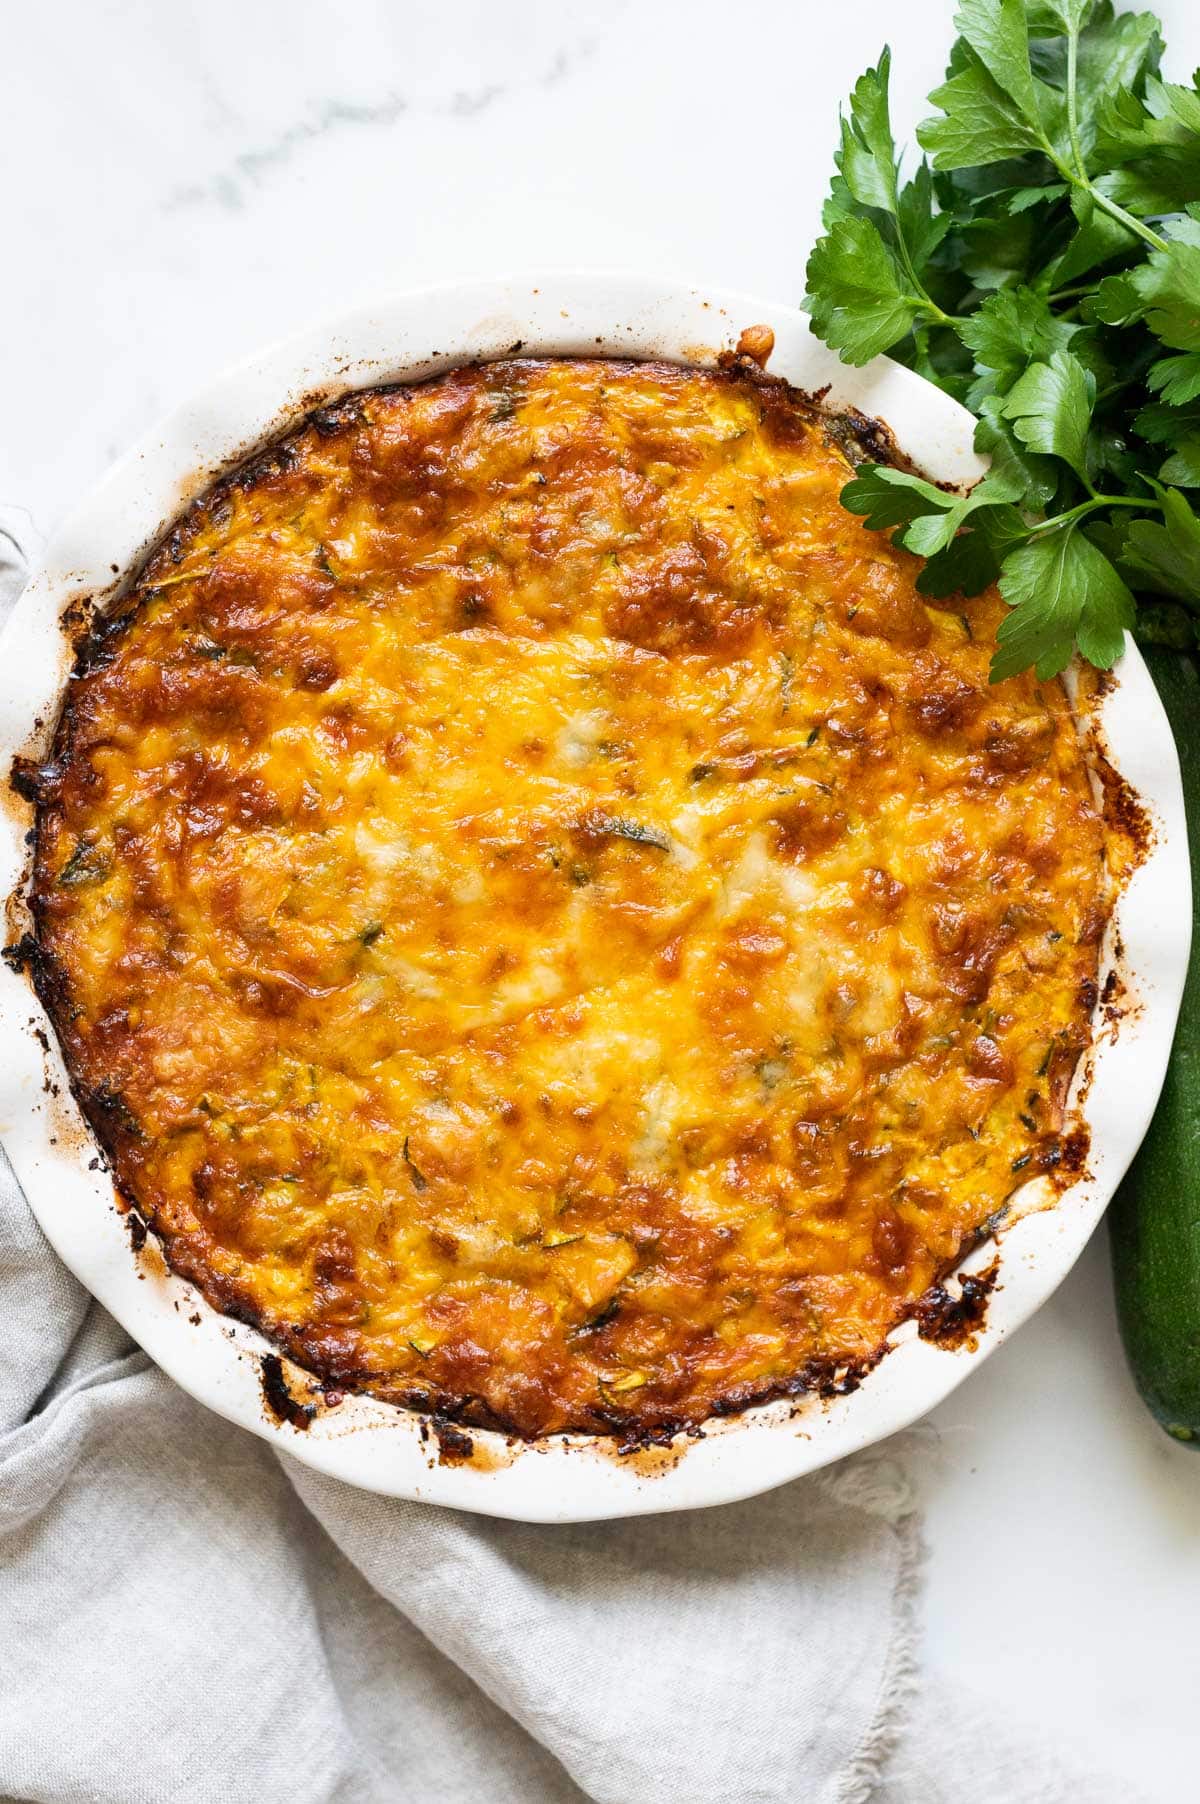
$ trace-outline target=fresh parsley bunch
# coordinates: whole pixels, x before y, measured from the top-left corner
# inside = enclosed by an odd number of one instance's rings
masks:
[[[1109,0],[961,0],[946,81],[929,98],[938,111],[917,130],[927,157],[902,184],[888,110],[889,51],[859,79],[850,101],[820,237],[808,261],[806,305],[818,334],[852,364],[887,350],[977,413],[976,447],[991,457],[991,470],[965,498],[886,466],[863,465],[842,493],[843,504],[926,559],[918,585],[930,597],[977,593],[995,579],[1012,611],[1000,626],[993,681],[1033,665],[1042,679],[1060,672],[1075,649],[1100,668],[1112,665],[1132,624],[1146,638],[1192,647],[1200,634],[1200,194],[1200,71],[1189,88],[1160,79],[1161,32],[1153,14],[1116,13]]]

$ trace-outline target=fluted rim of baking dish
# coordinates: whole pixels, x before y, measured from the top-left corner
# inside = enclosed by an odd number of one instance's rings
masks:
[[[1126,1001],[1118,1028],[1097,1020],[1077,1081],[1078,1112],[1091,1134],[1087,1172],[1049,1208],[1027,1211],[961,1263],[959,1273],[996,1265],[986,1317],[969,1345],[951,1349],[920,1338],[911,1320],[894,1331],[888,1353],[850,1395],[770,1402],[657,1448],[625,1456],[607,1439],[574,1434],[525,1443],[472,1427],[468,1459],[459,1437],[444,1449],[428,1417],[356,1394],[317,1412],[303,1432],[264,1404],[261,1360],[276,1349],[261,1333],[213,1310],[190,1284],[137,1251],[71,1090],[56,1039],[26,977],[0,968],[0,1136],[39,1225],[64,1262],[168,1374],[198,1400],[320,1472],[376,1492],[514,1519],[553,1522],[611,1518],[736,1501],[792,1479],[884,1438],[932,1409],[1049,1297],[1076,1261],[1142,1139],[1165,1075],[1190,949],[1191,893],[1178,758],[1166,716],[1138,652],[1129,640],[1095,722],[1107,758],[1140,799],[1153,825],[1149,852],[1120,894],[1106,938],[1101,977],[1117,958]],[[510,354],[622,356],[711,365],[748,324],[768,324],[776,336],[770,371],[824,397],[830,409],[855,408],[889,426],[901,450],[937,481],[968,485],[985,467],[972,449],[973,417],[938,389],[884,357],[851,369],[819,342],[798,310],[747,296],[624,274],[566,271],[450,283],[382,298],[288,338],[221,375],[135,445],[58,531],[1,636],[0,764],[47,741],[72,661],[60,618],[82,596],[113,590],[166,525],[216,476],[312,406],[355,387],[431,377],[464,361]],[[14,802],[0,813],[0,891],[17,893],[27,873],[29,812]]]

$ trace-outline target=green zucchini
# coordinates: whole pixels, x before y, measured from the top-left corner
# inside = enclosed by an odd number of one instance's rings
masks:
[[[1160,1424],[1176,1440],[1200,1450],[1200,950],[1193,952],[1171,1061],[1159,1104],[1146,1138],[1110,1208],[1109,1223],[1118,1317],[1128,1359],[1139,1393]],[[1188,816],[1193,895],[1200,896],[1200,666],[1193,654],[1151,644],[1142,649],[1173,729],[1179,751]]]

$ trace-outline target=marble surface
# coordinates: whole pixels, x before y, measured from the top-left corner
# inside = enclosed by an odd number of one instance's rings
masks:
[[[796,300],[829,171],[837,103],[886,39],[893,43],[896,124],[907,133],[939,71],[950,36],[951,0],[739,0],[550,0],[268,5],[261,0],[49,0],[8,14],[0,135],[6,172],[7,252],[0,338],[5,430],[0,436],[0,508],[32,551],[106,464],[162,413],[230,361],[300,324],[381,290],[463,275],[577,263],[661,274]],[[927,1525],[922,1658],[1158,1801],[1188,1796],[1195,1784],[1196,1617],[1200,1614],[1200,1459],[1170,1445],[1139,1408],[1121,1361],[1102,1232],[1051,1304],[917,1431]],[[1200,59],[1200,16],[1191,0],[1160,0],[1174,72],[1182,78]]]

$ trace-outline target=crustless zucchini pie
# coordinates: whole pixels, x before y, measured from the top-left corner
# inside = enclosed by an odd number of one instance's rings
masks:
[[[600,360],[518,360],[464,368],[422,385],[361,392],[315,415],[206,494],[161,542],[115,618],[98,624],[73,676],[50,762],[36,773],[35,970],[82,1103],[110,1157],[119,1191],[153,1224],[171,1264],[222,1310],[255,1322],[322,1381],[531,1437],[569,1428],[648,1438],[860,1371],[1024,1179],[1060,1157],[1065,1089],[1087,1035],[1108,900],[1102,826],[1064,689],[1026,676],[988,687],[998,596],[931,605],[915,589],[916,562],[840,508],[838,494],[868,423],[836,419],[744,361],[718,371]]]

